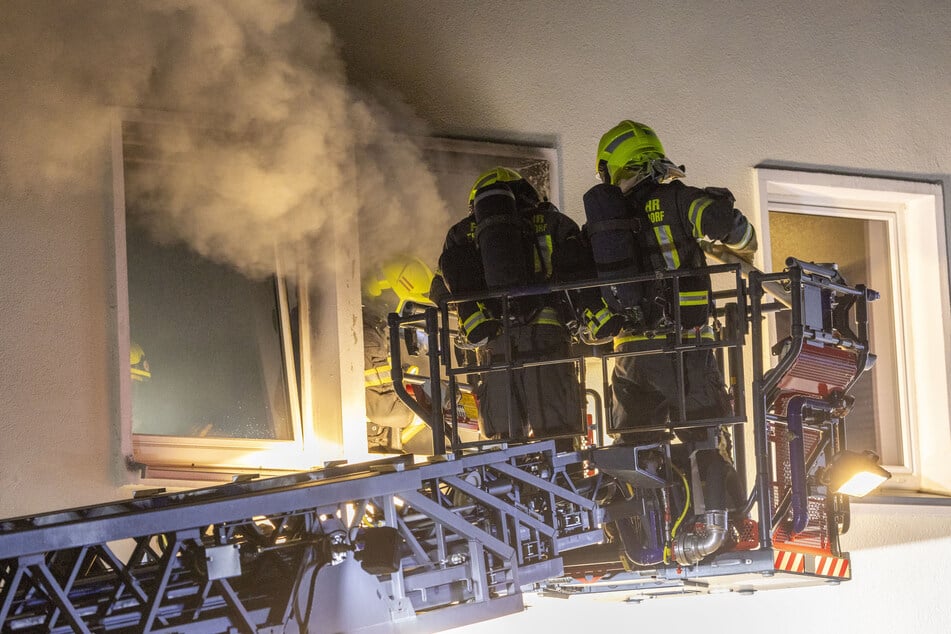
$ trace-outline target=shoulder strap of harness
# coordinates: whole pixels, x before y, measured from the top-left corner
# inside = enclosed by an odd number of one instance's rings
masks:
[[[479,236],[484,230],[497,225],[509,225],[517,228],[525,232],[529,227],[527,221],[523,218],[507,215],[496,215],[488,217],[477,223],[474,236],[476,246],[478,247]]]
[[[641,224],[638,218],[624,218],[622,219],[613,219],[587,223],[587,234],[592,235],[609,231],[629,230],[637,234],[641,229]]]

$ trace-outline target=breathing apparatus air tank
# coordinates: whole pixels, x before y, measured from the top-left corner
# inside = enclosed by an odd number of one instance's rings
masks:
[[[635,276],[643,272],[635,257],[638,252],[636,241],[639,223],[631,214],[619,188],[611,185],[601,184],[590,189],[583,197],[586,216],[586,230],[590,240],[599,280],[609,280]],[[603,288],[602,293],[609,307],[616,312],[630,312],[639,309],[644,295],[643,283],[612,284]]]
[[[523,287],[531,284],[533,233],[531,225],[519,212],[515,195],[509,187],[502,183],[495,183],[476,192],[473,204],[473,211],[476,222],[476,241],[481,258],[487,288],[491,290]]]

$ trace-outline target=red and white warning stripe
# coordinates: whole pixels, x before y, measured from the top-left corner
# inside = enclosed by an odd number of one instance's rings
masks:
[[[815,558],[815,572],[819,575],[840,578],[846,578],[850,577],[850,563],[849,559],[841,558],[830,556],[817,556]]]
[[[781,571],[801,573],[805,572],[805,557],[802,553],[798,553],[776,549],[774,551],[774,568]]]

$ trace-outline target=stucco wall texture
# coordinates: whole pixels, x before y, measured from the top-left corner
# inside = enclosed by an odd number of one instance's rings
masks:
[[[945,1],[760,2],[625,2],[360,0],[353,2],[316,2],[317,13],[335,30],[350,80],[374,92],[401,100],[431,125],[433,133],[469,138],[550,145],[560,150],[565,211],[579,219],[581,195],[594,181],[594,152],[600,133],[626,117],[642,121],[656,128],[671,158],[687,166],[689,184],[729,186],[742,209],[753,206],[754,167],[762,163],[943,182],[946,193],[951,177],[951,5]],[[0,413],[0,516],[4,517],[127,497],[114,474],[121,464],[117,448],[114,277],[108,139],[76,177],[102,184],[100,192],[66,207],[43,204],[44,192],[1,189],[8,207],[22,212],[0,216]],[[661,628],[667,631],[730,631],[947,632],[951,626],[946,590],[951,584],[951,514],[942,509],[904,506],[858,506],[845,545],[854,552],[854,580],[839,587],[764,593],[751,597],[708,597],[627,605],[571,600],[472,629],[476,631],[511,631],[543,624],[546,613],[564,619],[548,631]]]
[[[946,179],[951,157],[951,103],[948,99],[951,9],[945,2],[718,2],[569,2],[532,0],[525,2],[428,2],[372,0],[355,3],[318,2],[318,11],[336,31],[351,79],[373,86],[384,84],[400,93],[441,134],[554,143],[562,152],[565,212],[579,215],[581,196],[594,180],[594,155],[600,134],[626,117],[653,125],[674,161],[686,164],[689,182],[729,186],[742,204],[752,205],[752,166],[765,162]]]
[[[594,156],[600,134],[627,117],[653,125],[672,159],[687,166],[688,184],[728,186],[738,198],[738,208],[753,210],[754,166],[763,165],[917,179],[951,184],[951,6],[943,2],[642,2],[425,2],[381,0],[354,4],[323,2],[317,8],[337,33],[350,78],[373,88],[383,84],[396,91],[441,134],[554,145],[561,155],[563,210],[581,220],[581,196],[594,182]],[[951,514],[941,509],[856,505],[853,528],[843,539],[854,555],[854,580],[841,586],[760,593],[753,597],[717,596],[626,605],[596,601],[542,601],[519,616],[471,627],[471,631],[663,629],[667,631],[884,632],[902,631],[945,632],[951,628],[951,612],[940,591],[951,579],[943,566],[928,565],[951,557]],[[929,573],[912,572],[923,564]]]

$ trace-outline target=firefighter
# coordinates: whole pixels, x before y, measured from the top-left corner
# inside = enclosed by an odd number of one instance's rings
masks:
[[[599,277],[628,277],[649,272],[703,268],[707,262],[698,241],[702,238],[719,241],[744,260],[751,261],[757,246],[755,229],[741,212],[734,208],[734,198],[727,189],[690,187],[681,182],[685,170],[668,159],[656,133],[646,125],[625,119],[603,135],[599,143],[596,166],[600,182],[584,195],[586,224]],[[679,278],[679,296],[674,298],[671,280],[601,287],[609,307],[628,317],[628,326],[615,340],[615,352],[631,352],[662,348],[674,327],[674,302],[679,302],[680,324],[684,343],[712,340],[715,335],[708,322],[712,306],[710,277],[703,274]],[[667,425],[670,420],[680,420],[680,389],[674,354],[650,354],[618,358],[612,379],[612,415],[609,428],[621,440],[641,444],[668,440],[666,432],[635,432],[639,427]],[[683,381],[687,421],[732,416],[732,407],[712,350],[689,351],[683,355]],[[675,434],[685,442],[715,444],[717,428],[678,429]],[[731,477],[732,469],[709,454],[705,459],[715,480]],[[726,508],[727,499],[707,500],[708,508]]]
[[[515,288],[577,280],[588,252],[577,224],[549,202],[541,199],[535,188],[515,170],[497,166],[479,175],[469,193],[469,215],[449,229],[439,264],[440,275],[430,296],[438,302],[443,291],[435,290],[443,284],[453,294],[511,290]],[[567,435],[581,433],[582,408],[581,391],[574,361],[507,370],[485,372],[476,386],[482,432],[487,438],[514,438],[564,436],[556,444],[559,450],[571,449],[572,441]],[[577,317],[564,292],[510,299],[507,311],[508,329],[501,327],[507,312],[500,300],[468,302],[457,305],[461,337],[476,350],[480,365],[504,363],[507,353],[518,362],[569,358],[570,337],[566,324]],[[623,321],[609,311],[598,293],[595,302],[578,300],[582,319],[593,337],[614,336]]]
[[[387,315],[391,312],[401,313],[415,306],[431,306],[428,296],[433,277],[431,269],[418,258],[401,256],[392,259],[383,265],[377,275],[364,284],[363,323],[365,361],[365,379],[368,443],[372,451],[399,452],[404,450],[400,432],[414,423],[414,413],[397,397],[391,375],[390,345]],[[403,367],[404,373],[414,374],[415,367]]]
[[[149,363],[141,346],[136,341],[130,341],[130,368],[132,381],[141,383],[151,380],[151,372]]]

